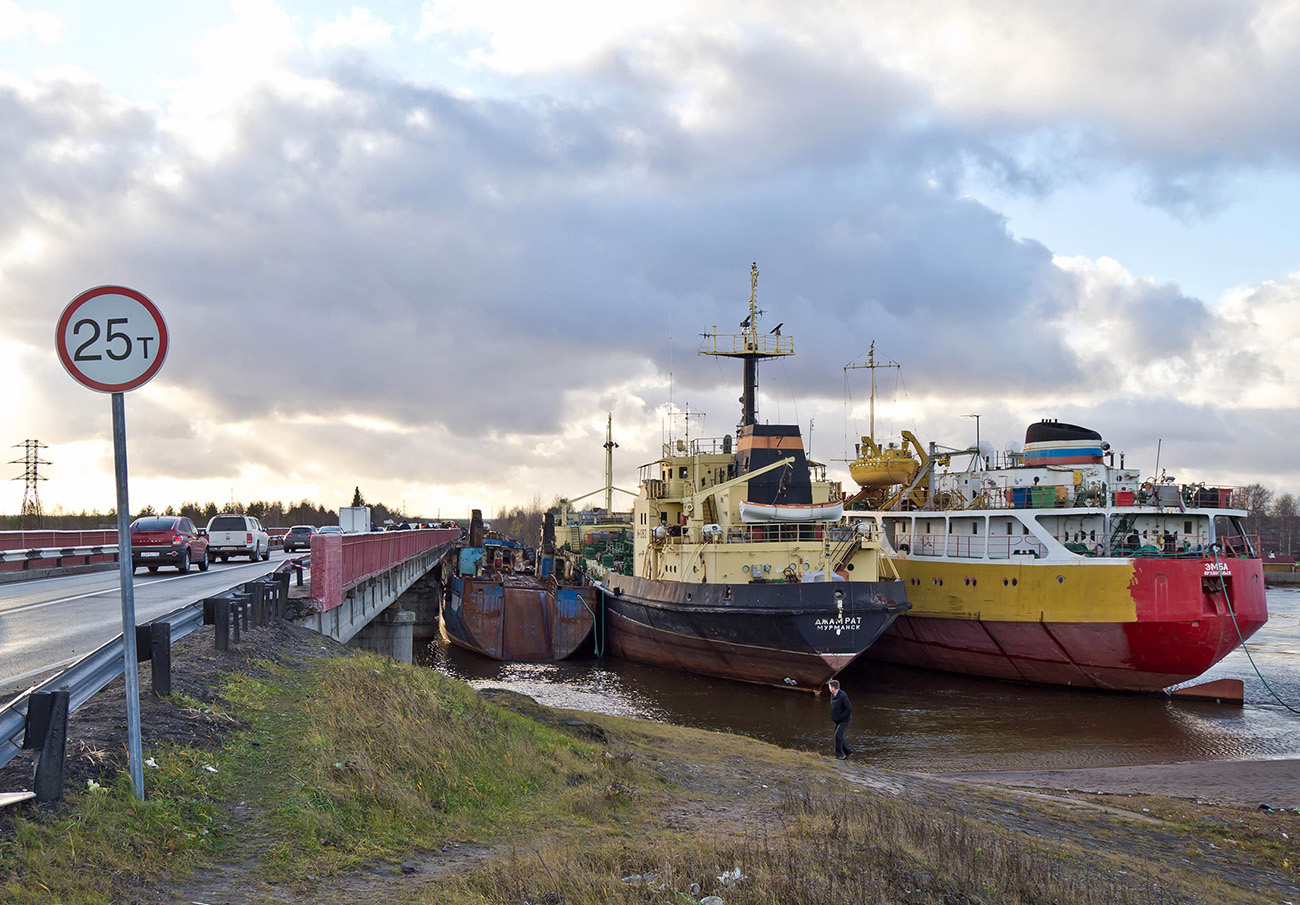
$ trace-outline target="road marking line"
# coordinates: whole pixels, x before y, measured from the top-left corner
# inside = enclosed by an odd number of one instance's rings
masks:
[[[0,616],[18,613],[82,599],[110,594],[121,598],[121,588],[120,584],[103,590],[24,605],[1,611]],[[149,585],[168,582],[190,577],[190,573],[183,573],[165,577],[155,576],[147,576]],[[263,563],[248,563],[233,567],[244,569],[256,565],[267,565]]]

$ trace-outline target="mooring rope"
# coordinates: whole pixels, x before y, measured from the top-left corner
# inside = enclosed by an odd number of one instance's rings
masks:
[[[1216,566],[1216,570],[1223,595],[1239,639],[1241,647],[1246,654],[1252,667],[1266,689],[1275,700],[1290,712],[1300,714],[1300,711],[1290,705],[1279,696],[1263,676],[1253,658],[1243,636],[1235,614],[1235,610],[1231,603],[1218,556],[1217,544],[1211,547]]]
[[[596,658],[603,658],[602,643],[601,637],[604,632],[596,630],[597,615],[587,602],[585,595],[579,594],[578,598],[593,617],[594,651]],[[597,585],[592,581],[590,585],[598,595],[602,593]],[[602,631],[603,629],[603,616],[604,608],[602,604],[600,620]]]

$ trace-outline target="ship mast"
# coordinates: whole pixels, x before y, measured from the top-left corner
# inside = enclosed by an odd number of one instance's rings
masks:
[[[740,324],[742,332],[738,334],[718,334],[716,324],[711,333],[705,335],[699,354],[743,359],[744,367],[744,390],[742,398],[742,426],[756,425],[757,362],[762,359],[794,354],[792,337],[780,335],[783,324],[779,324],[766,334],[758,334],[757,322],[763,311],[758,307],[756,294],[759,271],[756,262],[751,264],[751,294],[749,298],[749,314]]]
[[[870,395],[869,418],[869,435],[875,442],[874,413],[874,405],[876,392],[875,369],[892,367],[901,368],[900,364],[893,362],[882,364],[877,364],[874,359],[874,340],[872,340],[869,350],[867,365],[844,365],[844,370],[865,368],[870,369]]]
[[[619,445],[612,441],[612,413],[607,413],[607,424],[606,441],[604,445],[605,453],[605,510],[608,514],[613,512],[612,499],[613,487],[612,483],[613,461],[613,449]]]

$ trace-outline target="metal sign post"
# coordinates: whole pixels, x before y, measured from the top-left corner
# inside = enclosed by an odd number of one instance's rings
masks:
[[[119,564],[124,655],[124,670],[128,731],[128,764],[134,790],[138,799],[144,798],[143,781],[141,727],[139,692],[138,659],[135,628],[136,624],[133,587],[134,566],[130,546],[130,514],[128,498],[124,393],[112,393],[111,399],[115,470]]]
[[[129,770],[137,799],[144,798],[138,669],[128,493],[124,393],[143,385],[160,370],[170,345],[167,328],[160,312],[148,298],[134,290],[117,286],[101,286],[78,295],[63,311],[56,330],[56,349],[65,368],[76,381],[93,390],[111,394],[117,510],[118,555],[121,595],[128,734]]]

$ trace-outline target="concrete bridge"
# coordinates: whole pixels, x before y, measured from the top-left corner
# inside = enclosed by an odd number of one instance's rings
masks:
[[[437,567],[460,538],[460,529],[449,528],[313,536],[311,543],[310,595],[314,612],[304,624],[341,642],[369,649],[410,663],[416,635],[431,636],[436,629],[442,586]],[[46,577],[86,569],[97,570],[113,568],[118,555],[116,530],[88,531],[30,531],[0,532],[0,581]]]
[[[434,571],[460,538],[460,529],[450,528],[316,536],[311,541],[310,595],[316,610],[303,624],[340,642],[378,652],[407,663],[411,662],[417,626],[432,627],[437,623],[441,586]]]

